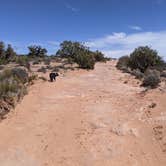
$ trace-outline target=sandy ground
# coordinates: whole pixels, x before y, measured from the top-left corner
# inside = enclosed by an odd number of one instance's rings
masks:
[[[56,83],[38,81],[31,87],[28,95],[24,97],[23,101],[17,106],[15,110],[8,114],[7,118],[0,123],[0,166],[112,166],[166,166],[166,92],[160,88],[143,93],[144,89],[139,87],[139,82],[128,75],[116,70],[114,61],[105,63],[97,64],[95,70],[91,71],[72,71],[60,76]]]

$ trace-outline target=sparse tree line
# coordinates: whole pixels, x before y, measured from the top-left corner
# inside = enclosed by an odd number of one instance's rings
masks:
[[[163,60],[161,56],[159,56],[157,51],[150,48],[151,47],[146,46],[144,47],[139,47],[134,50],[129,56],[122,56],[119,60],[116,66],[116,67],[124,72],[129,73],[135,76],[136,78],[141,80],[142,82],[142,86],[148,87],[151,88],[156,88],[159,84],[161,80],[161,78],[166,78],[166,64],[164,60]]]
[[[60,44],[60,48],[54,56],[68,59],[69,62],[78,64],[80,68],[87,69],[94,69],[95,62],[102,61],[104,62],[108,59],[106,58],[105,58],[103,53],[99,51],[92,51],[87,47],[83,44],[79,42],[65,41],[64,42]],[[0,64],[6,64],[10,62],[15,62],[21,64],[21,63],[27,65],[27,64],[29,60],[33,60],[36,58],[43,58],[48,57],[47,53],[47,49],[40,47],[42,46],[35,45],[29,46],[28,49],[29,50],[28,54],[24,55],[18,55],[14,50],[11,45],[8,45],[6,49],[4,42],[0,42]]]
[[[5,44],[2,42],[0,42],[0,62],[1,64],[9,62],[9,61],[13,60],[13,59],[16,55],[15,51],[14,50],[10,44],[8,44],[7,48],[5,48]]]

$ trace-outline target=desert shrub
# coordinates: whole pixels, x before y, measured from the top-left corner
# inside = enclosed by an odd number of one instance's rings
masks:
[[[114,58],[109,57],[105,57],[106,62],[107,61],[114,60]],[[115,60],[116,60],[116,59],[115,58]]]
[[[163,61],[161,61],[160,64],[159,64],[149,67],[149,69],[156,70],[160,71],[161,72],[165,70],[166,70],[166,63]]]
[[[4,81],[0,83],[0,99],[8,100],[6,99],[11,98],[12,98],[18,101],[26,94],[27,94],[27,90],[25,85],[21,84],[14,79],[10,78],[10,79]]]
[[[38,79],[38,75],[34,74],[32,74],[32,75],[28,77],[28,83],[33,84],[33,81]]]
[[[164,71],[162,71],[160,75],[162,77],[166,78],[166,70]]]
[[[18,68],[14,68],[10,70],[7,70],[3,71],[0,75],[0,82],[3,84],[1,84],[3,89],[3,86],[5,91],[6,88],[7,89],[11,90],[11,91],[15,89],[18,86],[25,84],[27,81],[28,83],[28,74],[24,69]],[[4,86],[3,83],[7,84]]]
[[[16,104],[16,102],[21,101],[19,100],[23,98],[23,96],[27,94],[27,90],[26,86],[23,85],[15,82],[18,82],[13,79],[13,81],[10,77],[10,79],[2,82],[0,82],[0,119],[4,117],[3,116],[9,112],[11,108],[14,108]]]
[[[0,74],[0,82],[6,79],[7,78],[11,77],[12,75],[12,74],[11,70],[5,70],[1,73]]]
[[[62,65],[55,66],[52,68],[52,72],[59,72],[61,70],[59,69],[65,70],[66,68],[64,64],[60,64]]]
[[[51,59],[49,58],[45,58],[44,61],[45,66],[46,65],[50,65],[51,61]]]
[[[97,51],[93,53],[95,61],[98,62],[106,62],[106,58],[105,58],[103,53],[97,50]]]
[[[160,82],[160,72],[156,70],[147,70],[145,73],[145,74],[142,85],[143,86],[152,88],[156,88]]]
[[[18,57],[17,61],[16,59],[16,64],[17,62],[20,66],[24,66],[27,61],[27,59],[23,57]]]
[[[35,65],[40,64],[40,60],[37,59],[33,61],[33,65]]]
[[[28,47],[29,51],[28,56],[33,57],[42,57],[42,58],[46,56],[47,52],[47,50],[46,49],[41,47],[42,46],[33,45]]]
[[[3,70],[4,68],[4,66],[2,65],[0,65],[0,70]]]
[[[12,60],[16,58],[13,58],[17,55],[16,54],[14,50],[10,44],[8,44],[8,45],[5,52],[5,59],[9,61],[14,61]]]
[[[54,66],[52,72],[59,72],[60,70],[59,66],[55,66],[55,68]]]
[[[134,69],[136,70],[131,71],[131,74],[135,76],[136,79],[142,79],[144,77],[144,73],[143,73],[138,69]]]
[[[162,58],[158,55],[157,51],[152,49],[147,46],[143,47],[139,47],[135,49],[133,53],[130,54],[130,56],[128,66],[132,69],[139,69],[143,74],[149,67],[158,66],[159,66],[164,63],[163,62]]]
[[[5,101],[0,99],[0,119],[3,119],[4,117],[10,110],[12,108],[11,105],[10,105]],[[14,102],[11,104],[14,105]]]
[[[14,50],[10,44],[7,45],[7,48],[4,43],[5,42],[0,42],[0,64],[6,64],[10,62],[14,62],[13,61],[15,58],[16,54]]]
[[[13,86],[12,87],[16,84],[20,83],[25,84],[27,81],[28,83],[28,72],[27,74],[26,70],[19,68],[14,68],[10,70],[6,70],[1,73],[0,74],[0,81],[2,84],[2,86],[3,88],[3,84],[5,80],[8,85],[10,83],[13,82]],[[6,86],[8,86],[7,84]]]
[[[60,70],[66,71],[69,70],[74,70],[76,68],[71,66],[70,66],[62,64],[63,65],[55,66],[53,67],[52,72],[60,72]]]
[[[21,56],[17,56],[14,61],[21,66],[23,66],[27,68],[29,72],[30,71],[31,71],[30,65],[31,66],[29,61],[31,60],[26,56],[24,55],[19,55]]]
[[[143,81],[142,85],[144,86],[148,86],[154,88],[159,84],[160,80],[160,74],[163,78],[164,74],[164,70],[166,70],[166,64],[162,58],[158,55],[157,51],[156,51],[152,49],[147,46],[143,47],[139,47],[134,50],[133,53],[131,53],[129,57],[125,56],[120,58],[116,66],[117,68],[133,75],[138,79],[142,79],[143,77]]]
[[[25,83],[27,83],[28,79],[28,73],[26,73],[26,71],[20,68],[13,68],[15,69],[5,70],[1,73],[0,74],[0,118],[6,114],[7,113],[8,113],[11,108],[15,106],[15,103],[21,99],[26,93],[27,95],[27,87]]]
[[[94,68],[95,63],[94,52],[90,51],[88,47],[87,47],[81,43],[80,42],[64,41],[64,42],[60,44],[60,46],[61,48],[57,51],[56,55],[61,57],[63,58],[67,58],[67,59],[69,58],[73,60],[73,62],[77,63],[78,64],[80,68],[87,69],[94,69]]]
[[[123,56],[120,58],[119,59],[116,65],[116,66],[119,70],[123,70],[123,71],[128,68],[129,58],[128,56]]]
[[[3,97],[7,95],[8,97],[9,95],[10,92],[11,94],[14,93],[16,93],[18,88],[17,81],[15,81],[12,79],[7,79],[9,80],[2,81],[0,84],[0,96]]]
[[[85,69],[94,69],[95,61],[94,56],[90,54],[88,54],[84,53],[86,54],[79,55],[75,58],[75,62],[79,65],[80,68]]]
[[[11,71],[13,76],[17,78],[23,83],[29,82],[28,81],[28,72],[27,74],[26,70],[19,68],[13,68]]]
[[[160,76],[160,72],[158,70],[154,69],[153,70],[151,69],[147,69],[144,74],[147,75],[153,74],[158,75],[159,78]]]
[[[23,66],[27,68],[30,73],[31,71],[31,66],[30,62],[25,62],[27,63]]]
[[[74,60],[73,59],[69,57],[67,60],[67,64],[72,64],[70,65],[74,64]]]
[[[70,66],[65,67],[65,70],[73,70],[71,71],[75,70],[75,68]]]
[[[2,58],[0,58],[0,65],[4,65],[8,63],[8,61],[6,59]]]
[[[51,57],[52,61],[59,63],[62,63],[63,59],[60,55],[60,57],[58,56],[53,56]]]
[[[48,81],[47,80],[45,77],[41,76],[38,78],[44,81]]]
[[[54,68],[50,65],[48,65],[47,64],[46,69],[51,70]]]
[[[44,67],[42,67],[36,71],[44,73],[48,72],[46,71],[48,70]]]

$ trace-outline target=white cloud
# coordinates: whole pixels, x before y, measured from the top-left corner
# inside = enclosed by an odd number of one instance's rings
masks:
[[[103,50],[102,52],[108,57],[116,58],[120,57],[124,55],[128,55],[129,53],[129,52],[134,51],[129,49],[130,50],[127,49],[123,49],[121,50]]]
[[[135,26],[131,25],[133,26],[129,26],[130,29],[138,31],[141,31],[143,29],[139,26]]]
[[[79,12],[79,9],[74,7],[71,5],[67,3],[65,3],[65,7],[68,9],[69,9],[73,12]]]
[[[47,41],[48,45],[57,47],[58,46],[60,45],[60,42],[54,41],[48,41],[48,43]]]
[[[158,51],[161,56],[164,56],[165,60],[166,58],[166,45],[165,47],[166,39],[166,31],[162,31],[158,32],[139,32],[131,34],[127,34],[123,32],[118,33],[114,33],[110,35],[108,35],[102,38],[94,39],[89,40],[86,44],[88,46],[92,49],[97,49],[101,50],[106,53],[106,55],[114,57],[118,57],[131,53],[134,49],[135,48],[139,46],[145,46],[147,45]]]

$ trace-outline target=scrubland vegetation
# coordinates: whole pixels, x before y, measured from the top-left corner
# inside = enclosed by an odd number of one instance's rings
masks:
[[[94,69],[96,62],[105,62],[110,59],[105,57],[103,53],[99,51],[92,51],[82,43],[69,41],[65,41],[60,44],[60,48],[55,55],[49,56],[47,54],[47,50],[39,46],[34,45],[28,47],[29,51],[27,55],[18,55],[14,50],[11,45],[5,46],[4,42],[0,42],[0,117],[2,118],[10,109],[14,107],[17,102],[27,93],[27,87],[32,84],[34,79],[35,80],[38,78],[46,82],[46,77],[34,75],[31,70],[31,66],[40,66],[36,72],[41,73],[46,73],[47,71],[56,72],[71,70],[73,70],[76,68],[80,68],[90,70]],[[133,75],[138,79],[142,80],[142,86],[153,88],[157,87],[160,83],[161,77],[166,77],[166,64],[158,54],[156,51],[146,46],[137,48],[128,56],[124,56],[120,58],[116,66],[118,69]],[[5,65],[10,66],[10,64],[15,64],[15,66],[8,69]],[[60,65],[53,66],[51,65],[52,61],[57,63]]]
[[[46,49],[40,46],[34,45],[28,47],[29,52],[25,55],[20,55],[15,52],[11,45],[7,45],[7,48],[3,42],[0,42],[0,119],[4,118],[4,115],[9,112],[13,108],[14,108],[17,102],[19,102],[28,91],[27,89],[29,85],[33,84],[33,80],[40,79],[46,81],[47,79],[43,76],[39,76],[35,74],[31,71],[31,67],[37,65],[41,66],[35,72],[41,73],[45,73],[48,71],[57,72],[70,70],[74,70],[76,68],[89,69],[94,69],[95,63],[100,61],[104,62],[107,60],[101,52],[97,51],[90,51],[90,49],[79,42],[65,41],[60,44],[60,48],[55,55],[49,56]],[[56,62],[60,65],[51,66],[51,62]]]
[[[38,76],[34,75],[29,76],[26,70],[21,68],[14,68],[12,69],[7,69],[0,73],[0,119],[4,117],[4,115],[10,111],[10,109],[15,107],[16,103],[20,101],[23,97],[23,96],[27,94],[27,89],[28,85],[32,83],[37,77]]]
[[[41,47],[42,46],[33,45],[28,47],[29,53],[26,55],[17,55],[11,45],[8,45],[6,49],[4,42],[0,42],[0,65],[8,64],[9,63],[13,62],[25,67],[29,68],[29,62],[33,61],[33,65],[42,63],[43,61],[45,65],[49,65],[52,59],[65,58],[68,60],[68,63],[74,63],[78,64],[79,68],[88,69],[94,69],[95,62],[105,62],[109,58],[105,58],[103,54],[101,52],[97,51],[92,51],[87,47],[81,43],[77,42],[68,41],[64,41],[64,42],[60,44],[60,48],[55,55],[51,56],[47,56],[47,51],[46,49]]]
[[[105,62],[106,60],[106,59],[102,53],[98,51],[96,51],[94,52],[89,50],[89,48],[78,42],[64,41],[64,42],[60,44],[60,48],[57,52],[56,55],[62,57],[66,58],[72,63],[76,63],[78,64],[80,68],[87,69],[94,69],[95,62],[101,61]]]
[[[158,54],[156,50],[154,50],[147,46],[143,47],[139,47],[134,50],[129,56],[124,56],[120,58],[118,62],[116,67],[124,72],[129,73],[135,76],[136,78],[141,80],[142,82],[142,86],[148,87],[151,88],[155,88],[159,85],[161,78],[159,77],[165,77],[166,68],[166,64],[162,58]]]

